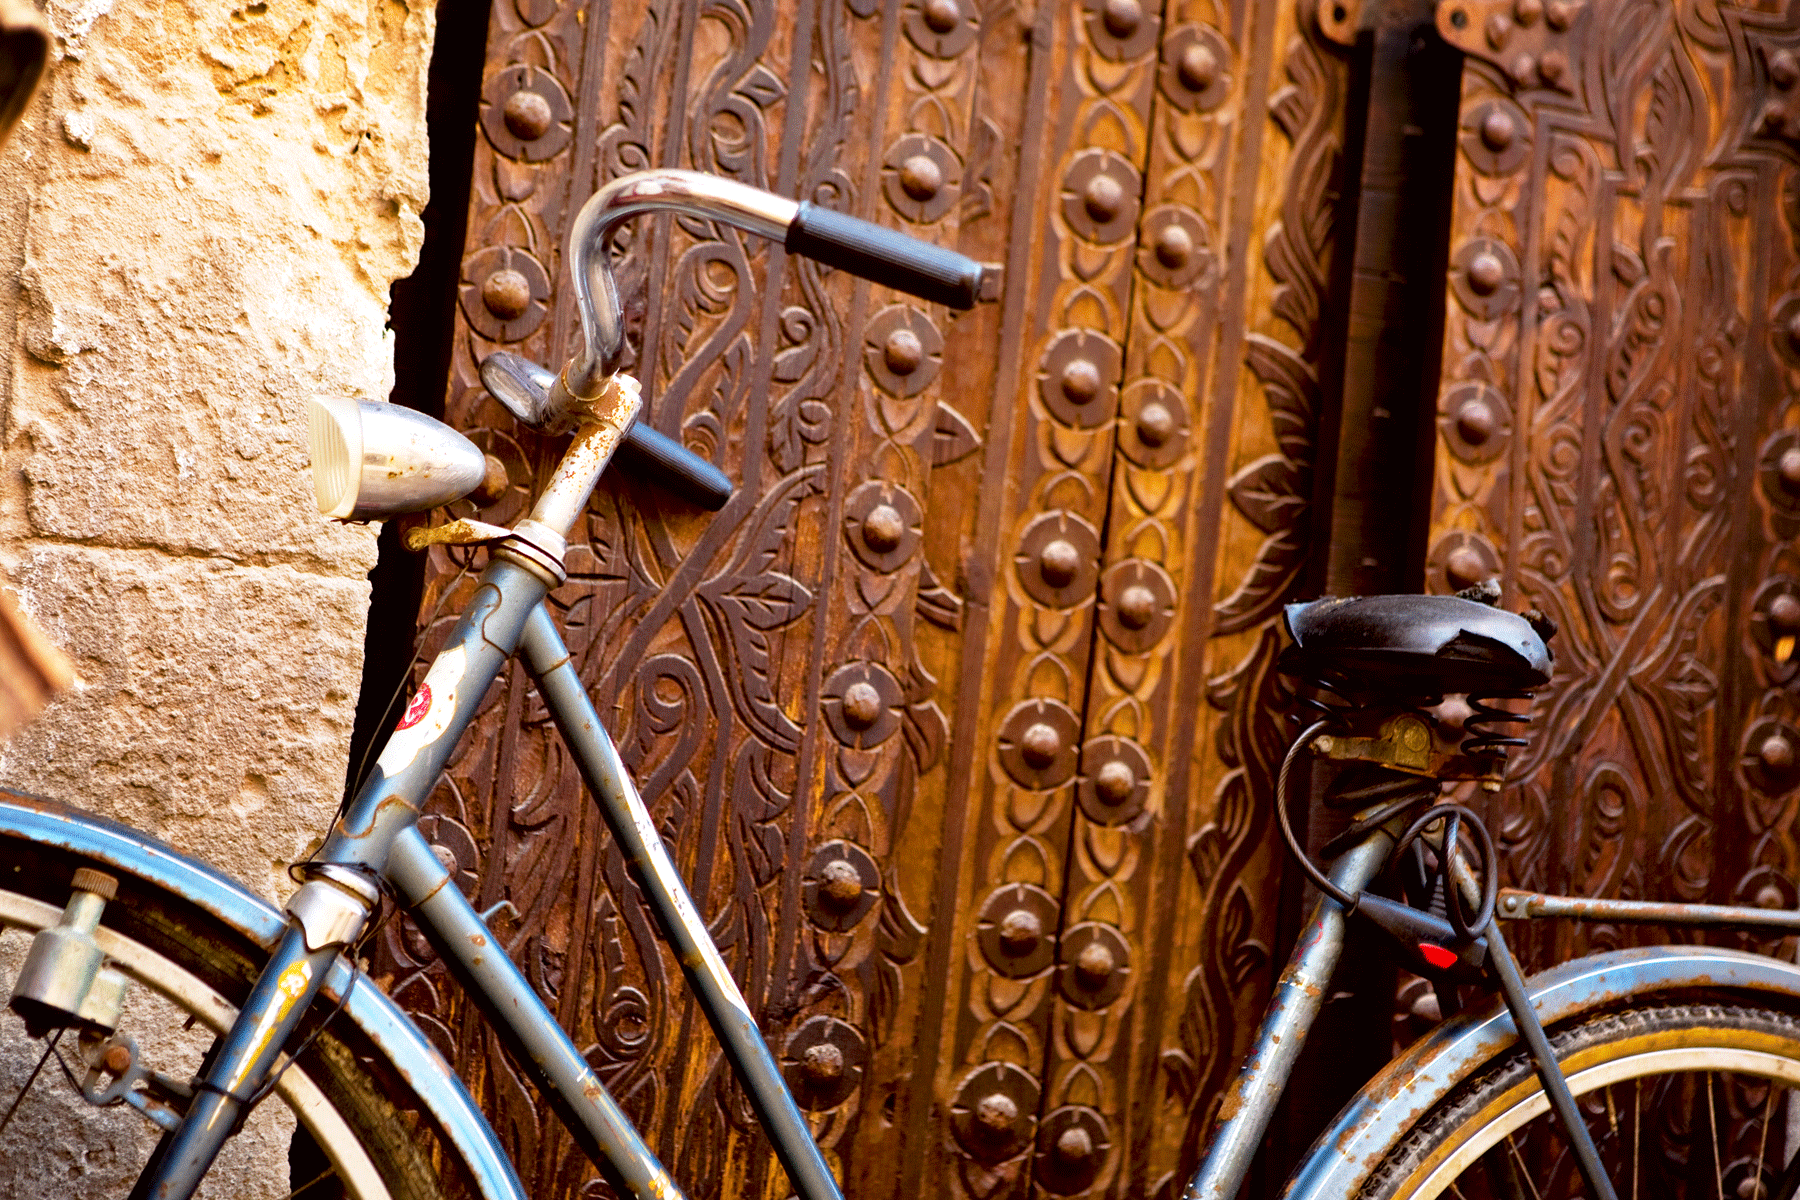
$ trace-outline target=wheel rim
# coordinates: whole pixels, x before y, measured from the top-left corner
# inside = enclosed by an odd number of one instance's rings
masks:
[[[1772,1085],[1800,1086],[1800,1060],[1794,1057],[1794,1045],[1788,1041],[1786,1053],[1772,1047],[1782,1040],[1768,1034],[1741,1031],[1745,1040],[1772,1043],[1768,1046],[1710,1044],[1639,1049],[1579,1068],[1566,1076],[1572,1093],[1579,1099],[1619,1083],[1680,1074],[1725,1075],[1754,1078]],[[1399,1193],[1418,1200],[1461,1195],[1454,1183],[1487,1154],[1531,1122],[1549,1114],[1550,1104],[1533,1073],[1483,1108],[1488,1119],[1467,1121],[1461,1127],[1474,1130],[1459,1141],[1448,1142],[1413,1172],[1418,1185]],[[1615,1048],[1602,1045],[1572,1055],[1564,1069]],[[1668,1034],[1647,1034],[1638,1041],[1668,1040]],[[1719,1030],[1692,1030],[1716,1036]],[[1630,1189],[1620,1192],[1628,1200]]]
[[[274,1091],[323,1150],[348,1195],[357,1200],[391,1200],[391,1196],[376,1167],[350,1127],[303,1070],[297,1067],[282,1072]],[[209,985],[172,960],[102,925],[95,933],[96,942],[112,964],[136,982],[155,991],[215,1033],[224,1033],[235,1017],[238,1009]],[[57,923],[62,910],[18,893],[0,890],[0,928],[18,928],[31,934]]]

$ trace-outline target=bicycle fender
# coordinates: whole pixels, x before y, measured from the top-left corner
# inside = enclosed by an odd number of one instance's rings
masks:
[[[137,830],[59,802],[0,789],[0,834],[84,855],[189,902],[270,950],[287,927],[281,911],[232,879]],[[339,1019],[349,1019],[410,1086],[471,1173],[482,1200],[527,1200],[513,1166],[459,1077],[395,1003],[360,972],[354,972],[362,986],[352,987]],[[327,976],[323,999],[334,1004],[350,984],[353,969],[341,955]]]
[[[1504,1005],[1497,1000],[1485,1008],[1464,1013],[1444,1023],[1402,1053],[1361,1090],[1313,1145],[1283,1191],[1284,1200],[1337,1200],[1356,1195],[1377,1166],[1418,1120],[1463,1081],[1518,1042],[1517,1032]],[[1532,977],[1527,984],[1540,1020],[1548,1026],[1654,993],[1692,989],[1727,990],[1800,999],[1800,966],[1766,957],[1715,947],[1679,945],[1627,949],[1583,957]]]

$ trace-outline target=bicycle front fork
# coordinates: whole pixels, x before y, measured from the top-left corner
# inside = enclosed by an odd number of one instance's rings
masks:
[[[323,986],[326,975],[340,951],[356,942],[381,899],[377,887],[353,869],[321,864],[288,902],[289,926],[198,1084],[186,1117],[153,1157],[133,1194],[149,1200],[189,1200],[245,1112],[265,1093],[284,1049]]]

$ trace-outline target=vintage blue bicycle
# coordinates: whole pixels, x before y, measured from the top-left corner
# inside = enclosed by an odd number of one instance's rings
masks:
[[[126,1195],[168,1200],[204,1195],[523,1200],[517,1176],[466,1089],[390,999],[358,970],[358,949],[397,910],[422,931],[617,1193],[638,1200],[679,1200],[681,1192],[469,903],[418,826],[421,808],[492,680],[520,654],[801,1200],[840,1200],[839,1188],[571,662],[543,599],[564,581],[565,540],[613,456],[715,509],[731,490],[716,466],[636,425],[638,385],[613,369],[624,342],[607,241],[622,221],[660,211],[723,223],[934,302],[967,308],[998,288],[993,269],[868,223],[711,176],[661,169],[615,179],[581,209],[570,244],[584,347],[556,374],[504,353],[483,363],[483,381],[520,421],[571,440],[528,517],[509,529],[466,519],[409,532],[408,544],[487,544],[491,552],[472,601],[424,676],[366,783],[342,811],[282,911],[196,860],[76,807],[0,792],[0,959],[11,1001],[0,1026],[0,1184],[16,1195]],[[1800,930],[1800,912],[1530,896],[1497,889],[1494,848],[1477,814],[1444,798],[1453,780],[1500,786],[1518,701],[1550,680],[1549,625],[1537,614],[1508,614],[1479,592],[1457,597],[1377,597],[1290,606],[1283,670],[1299,680],[1313,717],[1281,765],[1278,825],[1320,894],[1187,1196],[1215,1200],[1236,1195],[1328,987],[1351,920],[1371,922],[1410,968],[1434,981],[1447,1020],[1370,1083],[1318,1143],[1289,1185],[1290,1197],[1793,1197],[1800,1185],[1800,968],[1769,955],[1685,945],[1596,954],[1523,979],[1499,921],[1553,916],[1760,928],[1770,939]],[[322,513],[354,521],[431,510],[475,489],[485,472],[480,451],[437,421],[379,403],[319,401],[311,413],[315,480]],[[1285,812],[1303,763],[1331,772],[1331,801],[1354,814],[1316,866],[1302,851]],[[270,1181],[239,1148],[291,1144],[289,1179]]]

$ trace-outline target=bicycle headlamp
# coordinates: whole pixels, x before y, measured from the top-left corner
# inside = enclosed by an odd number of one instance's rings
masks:
[[[358,521],[378,519],[425,510],[459,499],[483,482],[487,465],[482,451],[460,433],[423,413],[388,403],[316,397],[309,403],[309,439],[316,498],[321,514],[330,518]]]

